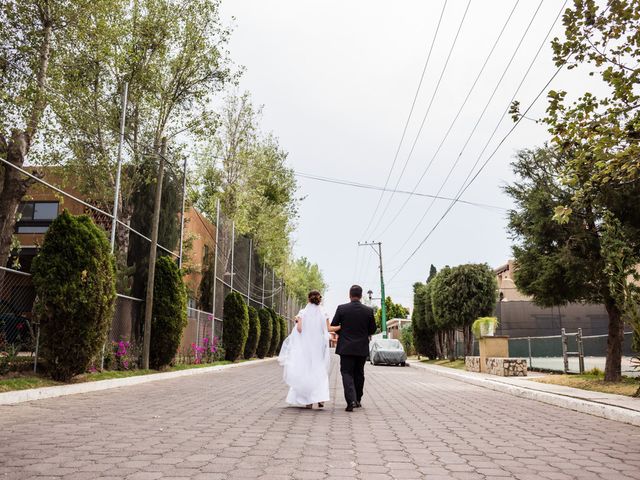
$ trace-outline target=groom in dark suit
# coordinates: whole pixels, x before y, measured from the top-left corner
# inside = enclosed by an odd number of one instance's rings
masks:
[[[330,326],[340,326],[338,342],[336,348],[336,352],[340,357],[340,368],[342,377],[345,399],[347,403],[346,411],[352,412],[354,408],[360,407],[365,378],[364,373],[364,367],[368,353],[369,343],[369,337],[375,333],[377,328],[374,317],[373,309],[361,303],[362,293],[362,287],[354,284],[349,291],[350,303],[339,305]]]

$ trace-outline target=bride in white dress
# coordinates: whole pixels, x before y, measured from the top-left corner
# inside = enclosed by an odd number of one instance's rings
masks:
[[[283,343],[278,359],[279,363],[284,367],[283,379],[290,388],[286,400],[288,404],[311,408],[315,402],[320,408],[324,407],[324,402],[330,400],[329,387],[329,372],[331,359],[329,347],[329,332],[338,331],[340,327],[331,327],[328,315],[320,304],[322,298],[320,292],[314,290],[308,294],[309,304],[299,312],[296,318],[296,326]]]

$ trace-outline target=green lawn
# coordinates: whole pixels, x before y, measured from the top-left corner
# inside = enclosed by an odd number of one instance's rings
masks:
[[[64,383],[54,381],[46,377],[30,373],[25,372],[23,373],[12,373],[0,379],[0,393],[11,391],[60,385]],[[156,370],[135,370],[115,371],[116,370],[82,374],[74,377],[70,383],[79,383],[122,378],[159,373],[163,373]],[[196,369],[215,366],[231,364],[232,362],[225,360],[206,364],[189,365],[181,364],[170,367],[162,372],[178,371],[190,369]],[[238,362],[245,362],[255,360],[255,358],[250,360],[241,360]]]
[[[465,370],[465,361],[462,359],[457,359],[452,361],[446,360],[431,360],[425,359],[427,360],[421,360],[422,363],[447,367],[456,369],[461,370]]]
[[[637,378],[623,377],[622,382],[604,382],[604,374],[599,371],[594,372],[588,372],[584,374],[573,374],[569,375],[561,374],[556,374],[534,379],[532,380],[542,383],[561,385],[592,391],[629,396],[634,396],[639,390],[640,386],[640,382]]]

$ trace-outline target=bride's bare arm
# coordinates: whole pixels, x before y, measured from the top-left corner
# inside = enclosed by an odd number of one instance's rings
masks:
[[[296,323],[296,327],[299,333],[303,332],[302,331],[302,318],[299,316],[298,315],[295,319]]]
[[[339,326],[331,326],[329,319],[326,320],[327,324],[327,328],[329,332],[335,332],[339,331],[341,327]]]

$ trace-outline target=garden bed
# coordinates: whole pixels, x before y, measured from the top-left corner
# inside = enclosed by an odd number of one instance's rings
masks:
[[[69,384],[107,380],[167,372],[201,368],[231,364],[232,362],[223,360],[211,363],[204,363],[187,365],[185,364],[179,364],[160,371],[158,370],[117,370],[88,373],[76,376],[72,380]],[[13,372],[0,377],[0,393],[27,389],[47,387],[52,386],[65,385],[64,383],[55,381],[45,376],[26,372]],[[255,359],[241,361],[250,361]]]
[[[637,378],[627,377],[623,377],[622,382],[605,382],[603,373],[599,371],[594,372],[588,372],[584,374],[556,374],[534,379],[536,382],[566,386],[591,391],[628,396],[634,396],[638,391],[640,384]]]

